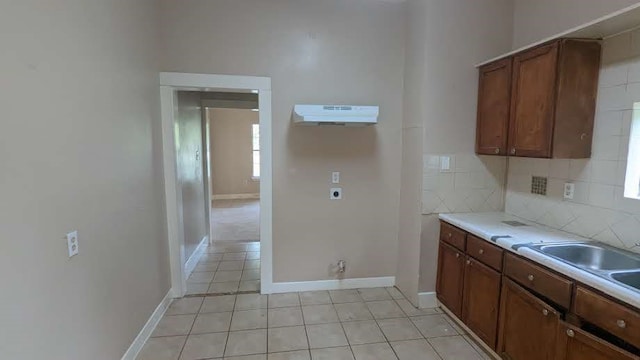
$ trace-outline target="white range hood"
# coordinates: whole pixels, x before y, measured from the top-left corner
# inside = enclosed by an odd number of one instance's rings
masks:
[[[342,105],[294,105],[293,120],[295,124],[304,125],[328,125],[351,126],[361,126],[377,124],[379,112],[379,106]]]

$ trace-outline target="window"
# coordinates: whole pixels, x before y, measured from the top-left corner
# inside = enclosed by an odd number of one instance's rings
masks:
[[[252,163],[253,165],[252,178],[256,179],[260,179],[260,131],[259,124],[252,124]]]
[[[634,103],[631,124],[628,155],[624,191],[624,197],[636,199],[640,199],[640,102]]]

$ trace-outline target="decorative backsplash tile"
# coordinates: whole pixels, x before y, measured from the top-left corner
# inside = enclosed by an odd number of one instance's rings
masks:
[[[640,49],[633,49],[632,38],[640,39],[640,30],[606,40],[604,44],[603,63],[600,75],[592,153],[591,159],[576,160],[515,158],[508,158],[507,185],[505,211],[537,223],[632,250],[640,253],[640,201],[624,198],[623,193],[633,102],[640,101]],[[532,176],[548,177],[547,196],[530,194]],[[563,199],[563,189],[566,182],[575,183],[574,199],[568,200]],[[606,46],[613,41],[627,46]]]

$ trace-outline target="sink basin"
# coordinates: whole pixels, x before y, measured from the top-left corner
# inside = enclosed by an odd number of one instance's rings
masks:
[[[623,270],[640,269],[640,257],[631,255],[611,247],[601,244],[593,244],[575,243],[573,244],[563,244],[545,245],[539,246],[539,250],[543,253],[560,259],[579,267],[592,270],[600,271]]]
[[[633,271],[631,272],[624,272],[612,273],[611,276],[614,280],[626,285],[634,288],[640,290],[640,271]]]

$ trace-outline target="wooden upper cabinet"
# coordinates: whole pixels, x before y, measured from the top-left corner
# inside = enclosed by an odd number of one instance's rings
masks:
[[[464,275],[464,258],[463,252],[441,241],[439,248],[436,288],[437,298],[452,312],[461,319],[462,307],[462,298]]]
[[[506,155],[513,156],[545,158],[590,158],[600,61],[600,43],[594,40],[560,39],[517,54],[512,57],[495,62],[480,68],[478,104],[478,121],[476,139],[476,153],[484,154],[503,154],[505,135],[507,139]]]
[[[479,154],[494,155],[506,155],[510,105],[511,94],[512,58],[506,58],[484,66],[480,68],[478,99],[476,139],[476,152]]]
[[[557,355],[556,359],[563,360],[640,360],[640,357],[636,356],[616,347],[605,341],[565,322],[560,322],[558,329],[557,342]]]

